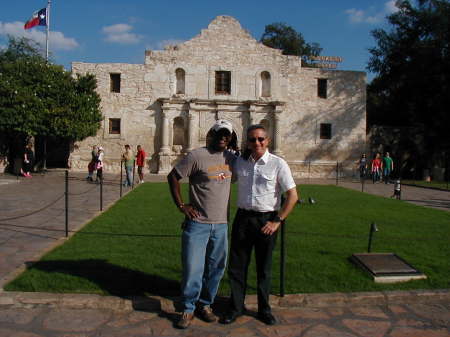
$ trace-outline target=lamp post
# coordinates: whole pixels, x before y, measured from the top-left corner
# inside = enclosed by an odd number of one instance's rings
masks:
[[[369,237],[368,248],[368,253],[372,252],[371,251],[371,249],[373,233],[378,231],[378,229],[376,223],[373,222],[370,227]]]

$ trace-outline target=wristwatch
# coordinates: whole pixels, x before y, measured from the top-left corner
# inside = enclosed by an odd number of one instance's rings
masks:
[[[280,215],[276,215],[273,220],[273,222],[276,222],[281,223],[282,221],[282,219],[278,216]]]

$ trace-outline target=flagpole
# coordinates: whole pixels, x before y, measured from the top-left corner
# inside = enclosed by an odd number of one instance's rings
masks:
[[[50,20],[50,12],[51,0],[48,0],[47,6],[46,21],[47,19],[46,32],[46,60],[48,63],[49,53],[49,38]]]
[[[46,14],[46,61],[48,64],[49,56],[49,42],[50,12],[51,0],[48,0]],[[44,146],[43,153],[44,151],[43,165],[42,169],[45,173],[47,170],[46,164],[47,150],[47,138],[45,135],[44,140]]]

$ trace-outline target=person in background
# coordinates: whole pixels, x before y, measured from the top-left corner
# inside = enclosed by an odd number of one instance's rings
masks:
[[[125,151],[122,155],[122,161],[124,162],[126,175],[126,180],[123,184],[123,186],[132,186],[133,175],[134,161],[134,157],[130,145],[126,144],[128,145],[125,145]]]
[[[373,183],[374,183],[381,180],[381,174],[382,166],[382,162],[380,153],[376,153],[373,160],[372,161],[372,168],[371,166],[372,177]]]
[[[32,171],[34,159],[34,154],[32,148],[32,143],[31,145],[30,143],[26,145],[24,153],[23,162],[23,176],[28,178],[32,177],[30,172]]]
[[[367,169],[368,165],[366,154],[364,152],[361,157],[358,164],[359,164],[359,168],[360,178],[361,181],[365,179],[367,173]]]
[[[390,152],[386,152],[384,157],[383,158],[383,176],[385,183],[386,184],[390,183],[390,176],[392,172],[394,169],[394,165],[393,160],[390,156]]]
[[[98,151],[96,146],[95,144],[92,148],[91,155],[91,160],[88,165],[88,175],[86,179],[87,180],[91,182],[93,181],[93,176],[95,169],[96,171],[96,166]]]
[[[144,183],[144,172],[143,172],[145,165],[145,160],[146,154],[144,150],[142,149],[141,145],[138,145],[137,148],[136,160],[136,164],[138,169],[139,183]]]
[[[102,181],[103,179],[103,170],[104,162],[103,164],[104,158],[104,152],[103,147],[99,146],[98,149],[96,165],[97,174],[96,181],[98,183]]]

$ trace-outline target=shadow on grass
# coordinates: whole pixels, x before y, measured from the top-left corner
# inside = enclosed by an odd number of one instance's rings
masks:
[[[119,266],[110,263],[105,260],[97,259],[87,259],[75,261],[65,260],[42,261],[34,262],[29,266],[29,270],[35,269],[43,271],[47,273],[62,273],[84,278],[98,285],[107,294],[124,298],[129,298],[135,296],[145,296],[149,294],[165,297],[179,296],[180,282],[162,277],[158,275],[150,275],[142,272]]]
[[[180,282],[162,277],[157,275],[152,275],[122,267],[109,263],[105,260],[99,259],[87,259],[76,261],[60,260],[40,261],[31,263],[27,263],[29,271],[35,269],[49,273],[61,273],[84,278],[98,285],[106,294],[132,300],[133,310],[149,312],[158,312],[160,317],[164,317],[175,324],[179,318],[179,315],[172,311],[163,309],[160,301],[154,298],[148,297],[149,294],[159,296],[167,299],[171,301],[176,312],[181,312],[183,309],[178,297],[180,294]],[[215,312],[223,313],[227,307],[227,298],[217,296],[216,303],[212,306]]]

